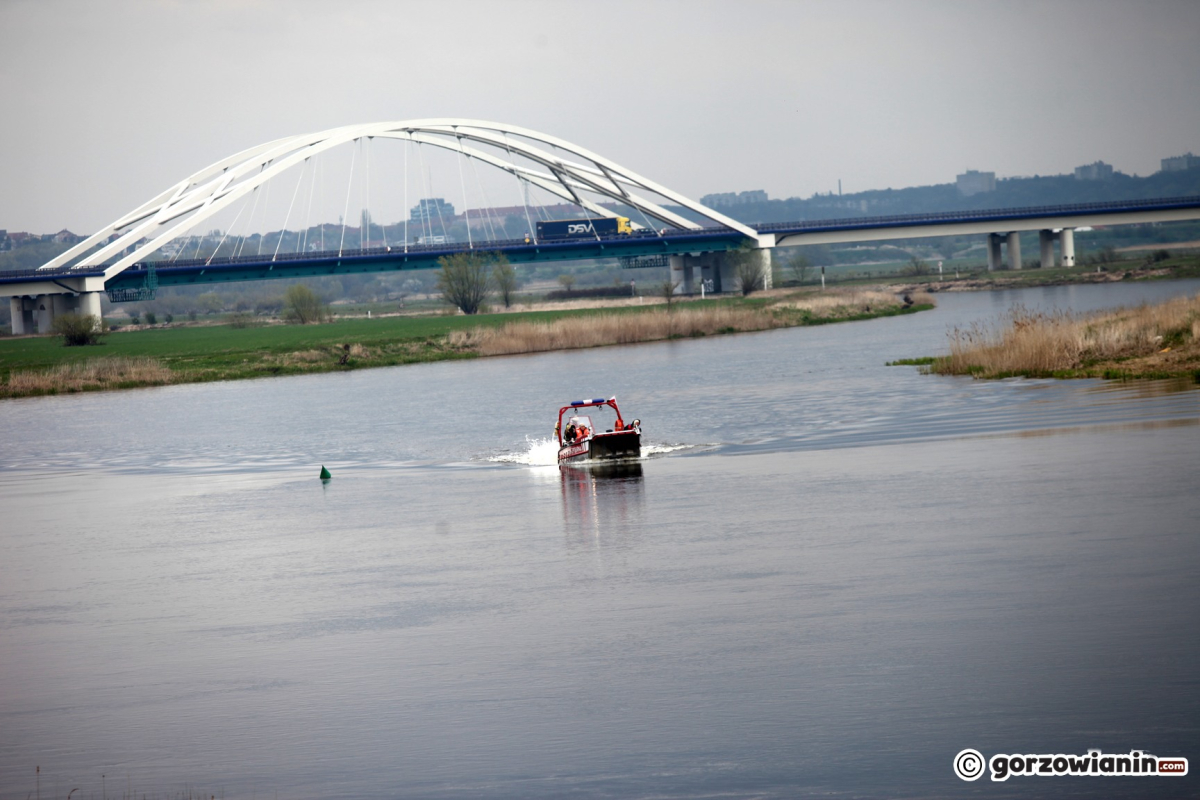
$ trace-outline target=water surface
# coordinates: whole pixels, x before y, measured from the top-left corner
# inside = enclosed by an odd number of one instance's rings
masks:
[[[945,379],[884,362],[942,351],[947,327],[1002,313],[1010,304],[1087,309],[1197,291],[1200,281],[941,295],[939,309],[910,317],[659,344],[312,376],[3,402],[0,414],[0,798],[28,796],[40,765],[45,795],[201,791],[231,797],[595,797],[1194,796],[1196,779],[1029,779],[963,784],[950,770],[957,751],[1079,753],[1091,748],[1199,757],[1200,648],[1190,626],[1200,604],[1197,477],[1200,393],[1184,384]],[[643,423],[652,451],[640,464],[613,474],[540,465],[536,442],[549,436],[561,401],[612,394]],[[335,475],[325,486],[315,478],[322,463]]]

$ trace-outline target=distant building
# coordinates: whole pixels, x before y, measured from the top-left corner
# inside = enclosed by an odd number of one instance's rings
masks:
[[[1076,167],[1074,171],[1074,175],[1077,180],[1108,180],[1113,176],[1114,170],[1112,166],[1102,161],[1097,161],[1091,164]]]
[[[763,190],[749,190],[741,192],[729,192],[704,195],[700,199],[700,203],[711,208],[729,207],[768,202],[769,198],[767,192]]]
[[[1195,168],[1200,167],[1200,158],[1189,152],[1180,156],[1165,158],[1161,160],[1161,172],[1170,172],[1183,171]]]
[[[9,250],[13,247],[6,230],[0,229],[0,252]]]
[[[410,210],[410,222],[416,222],[441,220],[447,222],[455,217],[455,211],[452,204],[440,198],[422,198],[417,205]]]
[[[66,229],[64,229],[53,235],[53,240],[58,243],[77,244],[85,238],[75,234]]]
[[[967,197],[977,194],[995,191],[995,172],[981,172],[974,170],[968,170],[964,173],[956,176],[956,187],[962,196]]]

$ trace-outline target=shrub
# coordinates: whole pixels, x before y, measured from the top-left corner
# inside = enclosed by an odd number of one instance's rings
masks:
[[[80,315],[73,312],[58,315],[53,321],[52,329],[55,334],[63,337],[63,346],[74,346],[97,345],[104,332],[99,319],[91,315]]]
[[[328,316],[328,311],[326,306],[312,289],[304,284],[295,284],[287,289],[284,295],[284,318],[289,322],[300,324],[319,323],[325,320]]]
[[[545,295],[547,300],[561,300],[585,298],[628,297],[632,295],[630,287],[623,285],[619,286],[593,287],[569,290],[556,290],[549,292]]]
[[[146,323],[149,325],[155,325],[157,322],[157,317],[154,311],[147,311],[145,314]]]

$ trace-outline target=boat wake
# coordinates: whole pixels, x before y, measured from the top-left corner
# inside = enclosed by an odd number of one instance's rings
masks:
[[[552,438],[532,438],[526,435],[526,450],[498,454],[486,459],[491,462],[510,463],[531,466],[552,466],[556,464],[559,446],[556,440]]]
[[[539,438],[526,436],[525,449],[488,456],[485,460],[496,463],[508,463],[529,466],[556,466],[559,446],[554,438]],[[701,447],[701,445],[654,443],[642,444],[640,456],[641,459],[651,458]]]

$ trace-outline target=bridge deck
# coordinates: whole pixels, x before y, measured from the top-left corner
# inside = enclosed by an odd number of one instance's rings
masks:
[[[713,227],[695,230],[638,231],[634,234],[529,243],[522,239],[485,242],[472,247],[466,243],[402,246],[307,253],[284,253],[270,257],[259,255],[140,263],[108,280],[106,288],[119,289],[141,285],[153,268],[159,286],[303,277],[364,272],[376,272],[434,267],[440,257],[471,251],[503,253],[512,263],[734,250],[748,239],[731,228]],[[1095,225],[1136,215],[1139,219],[1182,212],[1190,218],[1200,218],[1200,196],[908,215],[845,218],[760,224],[751,226],[761,234],[774,235],[777,242],[803,243],[805,235],[823,235],[822,241],[858,241],[920,235],[948,235],[958,226],[964,234],[1012,222],[1012,230],[1023,230],[1020,222],[1038,221],[1030,230],[1058,219],[1080,225],[1091,219]],[[72,269],[7,271],[0,274],[0,286],[103,276],[104,266],[90,266]]]

